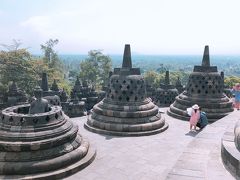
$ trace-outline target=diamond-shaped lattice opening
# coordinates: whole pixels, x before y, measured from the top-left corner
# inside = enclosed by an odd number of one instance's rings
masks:
[[[34,124],[37,124],[38,120],[39,119],[33,119]]]
[[[23,117],[20,118],[20,122],[22,125],[25,121]]]
[[[11,117],[10,116],[9,122],[13,122],[13,118]]]
[[[135,95],[135,101],[139,100],[138,99],[137,95],[136,97]]]
[[[49,122],[50,118],[48,115],[45,120],[48,122]]]

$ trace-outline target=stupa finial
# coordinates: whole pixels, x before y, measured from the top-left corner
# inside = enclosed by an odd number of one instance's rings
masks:
[[[209,67],[210,65],[209,49],[209,47],[210,46],[206,45],[204,51],[202,62],[202,66],[206,66]]]
[[[132,68],[131,53],[130,44],[125,44],[125,46],[123,58],[122,68]]]
[[[44,72],[42,74],[42,80],[41,89],[44,91],[48,91],[49,90],[48,85],[48,79],[47,74],[48,73]]]
[[[169,71],[166,71],[165,78],[165,84],[168,85],[170,84],[169,73]]]

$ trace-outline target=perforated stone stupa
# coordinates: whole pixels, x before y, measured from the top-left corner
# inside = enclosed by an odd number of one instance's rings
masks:
[[[74,125],[62,111],[60,106],[53,106],[49,108],[49,111],[43,113],[29,114],[30,104],[20,105],[11,107],[3,110],[0,116],[0,179],[59,179],[74,173],[90,164],[94,159],[96,154],[95,149],[93,149],[89,142],[78,133],[78,126]]]
[[[198,104],[207,114],[209,121],[215,121],[225,116],[233,111],[232,104],[228,97],[223,93],[224,85],[223,79],[217,70],[217,66],[210,66],[209,47],[205,45],[205,48],[201,66],[194,66],[194,70],[190,75],[185,91],[178,96],[176,98],[175,102],[171,105],[169,111],[168,109],[168,114],[173,117],[185,120],[190,120],[187,114],[186,109],[194,104]]]
[[[165,82],[160,84],[160,88],[157,89],[156,93],[155,97],[156,95],[155,101],[158,106],[163,107],[167,107],[174,102],[175,98],[178,94],[178,90],[176,89],[174,85],[170,84],[169,71],[166,71],[165,78]]]
[[[184,88],[181,82],[179,76],[175,84],[175,86],[178,91],[179,94],[183,92],[184,90]]]
[[[78,77],[77,78],[77,79],[71,93],[71,99],[74,99],[76,95],[79,100],[79,101],[83,101],[85,102],[85,106],[87,110],[88,110],[92,109],[94,105],[98,102],[98,95],[94,88],[90,86],[86,80],[81,83]]]
[[[109,82],[109,88],[105,98],[100,102],[94,106],[91,113],[88,117],[88,119],[85,124],[85,128],[93,132],[112,135],[127,136],[135,136],[148,135],[158,133],[163,131],[167,129],[168,125],[166,124],[164,119],[159,112],[157,106],[152,103],[150,98],[146,97],[146,89],[144,79],[140,74],[140,68],[132,68],[131,54],[130,49],[130,45],[125,45],[124,55],[123,59],[122,68],[115,68]]]

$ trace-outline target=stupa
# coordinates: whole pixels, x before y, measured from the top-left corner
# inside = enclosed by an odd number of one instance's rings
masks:
[[[85,124],[85,128],[93,132],[98,133],[111,135],[126,136],[136,136],[149,135],[159,133],[167,129],[168,125],[163,118],[159,112],[157,106],[153,104],[150,98],[146,97],[146,89],[144,79],[140,74],[140,68],[132,68],[131,54],[130,49],[130,45],[125,45],[122,68],[115,68],[113,73],[109,81],[109,88],[106,96],[104,99],[94,106]]]
[[[46,96],[52,96],[56,95],[59,96],[60,94],[60,92],[57,85],[56,81],[55,79],[51,87],[51,90],[49,90],[48,82],[48,78],[47,73],[43,72],[45,73],[42,73],[41,89],[43,90],[43,94],[44,98]]]
[[[236,178],[236,179],[240,179],[240,121],[239,119],[235,125],[234,130],[234,132],[232,128],[228,128],[224,135],[222,139],[221,152],[222,159],[224,163],[227,168]]]
[[[22,104],[27,103],[27,97],[26,93],[18,88],[18,87],[14,80],[9,86],[9,89],[6,95],[7,99],[6,105],[7,107],[19,104]]]
[[[76,95],[77,97],[80,100],[78,101],[83,101],[85,102],[85,106],[87,110],[91,110],[93,107],[98,101],[98,95],[94,88],[90,86],[86,80],[85,80],[81,83],[78,77],[77,78],[77,79],[71,93],[71,99],[74,99]]]
[[[54,81],[51,87],[51,90],[57,92],[59,92],[59,90],[58,86],[56,82],[56,79],[54,79]]]
[[[175,84],[176,89],[177,89],[179,94],[183,92],[184,90],[184,88],[180,80],[180,79],[179,75]]]
[[[185,91],[178,96],[177,96],[175,101],[170,107],[168,111],[168,115],[184,120],[189,120],[189,116],[187,114],[186,109],[194,104],[198,104],[202,109],[202,110],[206,112],[209,120],[211,122],[215,121],[227,115],[233,111],[232,103],[227,96],[223,93],[224,85],[223,80],[220,74],[218,73],[217,66],[210,66],[209,47],[205,45],[205,48],[201,66],[194,66],[194,70],[190,75]]]
[[[59,95],[61,102],[67,102],[68,98],[68,96],[64,88],[61,92],[60,90],[60,97]]]
[[[170,84],[169,71],[166,71],[165,78],[165,82],[160,84],[160,88],[157,89],[156,94],[155,103],[160,107],[167,107],[174,102],[175,98],[178,94],[178,90],[176,89],[174,85]]]
[[[76,94],[75,93],[75,97],[68,102],[67,111],[67,115],[72,118],[72,117],[76,117],[85,116],[87,113],[85,105],[85,102],[83,101],[79,101],[79,100]]]
[[[146,91],[147,95],[146,93],[147,97],[149,97],[154,101],[155,101],[156,95],[156,90],[151,84],[147,83],[146,84]]]
[[[73,99],[76,94],[77,96],[81,101],[82,95],[82,85],[80,81],[78,75],[77,78],[75,82],[74,86],[71,92],[71,98]]]
[[[74,125],[63,112],[60,106],[49,106],[46,100],[42,98],[42,91],[38,89],[34,91],[35,96],[38,100],[32,101],[31,105],[27,104],[10,107],[2,111],[0,118],[0,179],[59,179],[74,173],[90,164],[94,160],[96,153],[95,149],[90,144],[87,140],[78,133],[78,126]]]

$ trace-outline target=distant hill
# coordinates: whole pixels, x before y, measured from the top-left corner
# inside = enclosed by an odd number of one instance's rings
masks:
[[[202,60],[202,55],[143,55],[133,54],[132,57],[133,67],[140,67],[142,72],[153,70],[158,70],[164,67],[165,68],[171,71],[182,71],[191,72],[194,65],[200,65]],[[226,76],[232,75],[240,76],[240,56],[216,55],[212,55],[210,58],[212,66],[217,66],[219,72],[223,70]],[[88,55],[59,55],[60,58],[69,69],[79,70],[79,65],[81,61],[85,59]],[[109,55],[111,58],[113,63],[113,67],[120,67],[122,62],[122,55]]]

